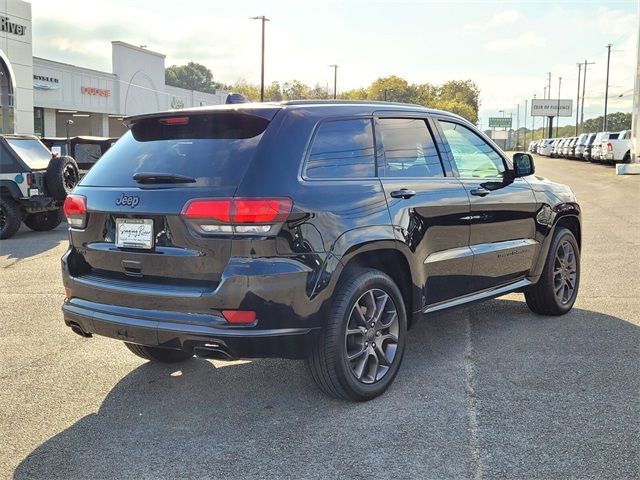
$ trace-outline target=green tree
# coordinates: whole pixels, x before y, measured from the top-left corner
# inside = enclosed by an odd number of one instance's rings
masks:
[[[615,112],[617,113],[607,114],[607,130],[613,132],[623,130],[627,130],[631,128],[631,123],[632,113]],[[598,116],[598,117],[590,119],[584,121],[582,131],[586,133],[596,133],[602,131],[604,116]]]
[[[189,62],[188,64],[179,66],[175,65],[166,68],[165,73],[165,80],[166,84],[171,86],[208,93],[215,93],[216,89],[220,85],[213,81],[213,74],[206,66],[193,62]]]
[[[367,99],[372,100],[382,100],[400,102],[408,102],[410,99],[410,95],[408,82],[404,79],[394,75],[377,79],[367,88]]]
[[[269,85],[265,87],[265,91],[264,95],[265,101],[279,101],[283,100],[282,89],[280,85],[279,82],[275,81]]]
[[[292,80],[284,83],[282,89],[282,93],[283,99],[290,100],[300,99],[304,99],[309,98],[309,87],[297,80]]]
[[[240,79],[231,87],[227,87],[227,90],[237,93],[241,94],[251,101],[260,101],[260,92],[259,88],[255,85],[248,83],[245,79]]]

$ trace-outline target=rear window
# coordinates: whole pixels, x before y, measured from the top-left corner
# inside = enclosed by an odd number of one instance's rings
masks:
[[[6,138],[7,142],[16,154],[31,168],[37,169],[40,168],[47,168],[49,162],[51,158],[51,153],[39,140],[35,139]]]
[[[185,183],[180,186],[200,187],[227,186],[239,184],[269,121],[255,116],[238,113],[217,113],[206,115],[195,115],[188,117],[175,117],[145,119],[134,124],[129,131],[106,152],[84,178],[81,183],[85,186],[135,186],[139,185],[133,178],[135,173],[166,174],[179,175],[195,179],[195,183]]]
[[[363,178],[375,176],[375,160],[373,134],[371,119],[347,119],[341,120],[329,121],[321,125],[311,147],[305,171],[306,177],[315,179],[330,178]]]
[[[102,153],[100,145],[96,144],[76,144],[74,151],[74,159],[79,163],[94,163],[101,157]]]
[[[609,140],[618,139],[619,135],[619,133],[612,133],[610,134],[609,134],[608,138]]]

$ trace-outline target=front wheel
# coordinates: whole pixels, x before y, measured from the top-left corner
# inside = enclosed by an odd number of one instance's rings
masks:
[[[331,396],[342,399],[361,401],[369,400],[382,394],[394,380],[401,363],[404,351],[407,326],[407,317],[402,295],[393,280],[381,271],[370,269],[355,269],[345,273],[335,290],[335,297],[323,332],[307,360],[307,364],[314,380],[322,391]]]
[[[555,232],[542,274],[538,282],[525,290],[526,303],[533,312],[544,315],[562,315],[568,312],[572,308],[577,296],[580,278],[580,254],[576,239],[571,231],[565,228],[560,228]]]
[[[142,358],[153,362],[168,363],[177,363],[191,358],[193,355],[184,351],[166,348],[141,345],[124,342],[126,347],[133,353]]]

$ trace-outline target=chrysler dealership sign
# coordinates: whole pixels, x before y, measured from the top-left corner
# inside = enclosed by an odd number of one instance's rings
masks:
[[[531,116],[541,116],[554,117],[558,116],[569,117],[573,115],[573,109],[572,111],[573,102],[572,100],[542,99],[532,99],[531,104]]]

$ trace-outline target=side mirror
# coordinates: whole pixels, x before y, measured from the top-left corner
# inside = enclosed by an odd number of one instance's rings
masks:
[[[513,156],[514,177],[522,177],[534,174],[535,170],[534,162],[533,158],[531,154],[522,152],[517,152]]]

